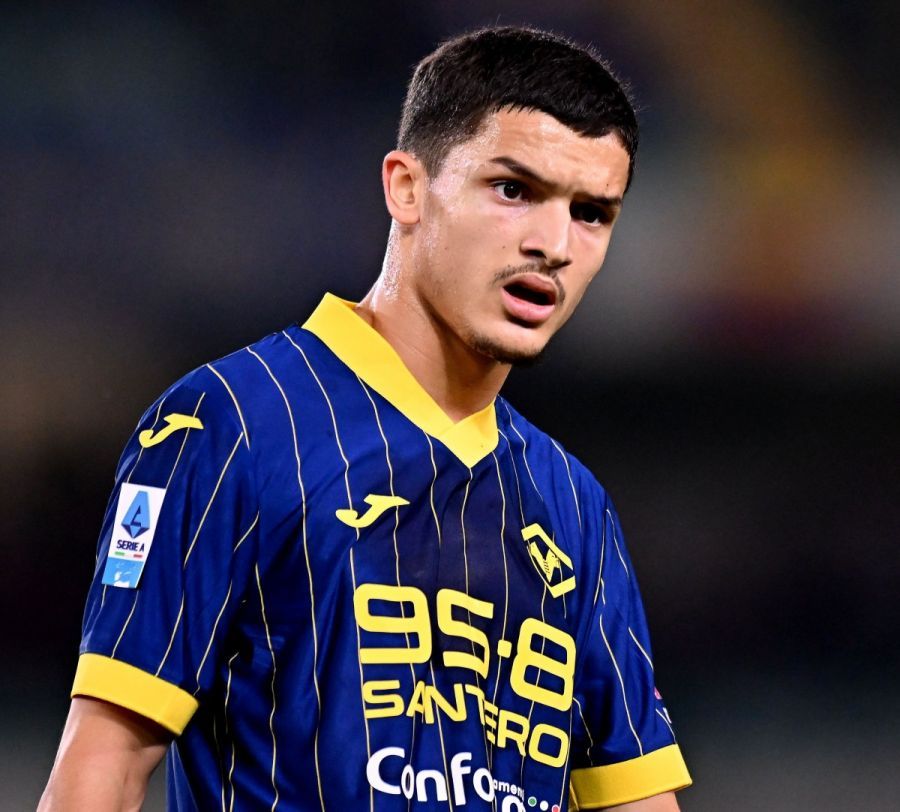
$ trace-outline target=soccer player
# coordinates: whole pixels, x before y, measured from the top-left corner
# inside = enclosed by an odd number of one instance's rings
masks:
[[[383,189],[392,222],[382,273],[358,305],[327,294],[308,319],[188,374],[151,405],[124,451],[101,535],[68,719],[42,810],[138,809],[151,772],[167,750],[169,805],[178,810],[548,810],[609,808],[659,812],[678,809],[673,792],[690,782],[655,680],[641,598],[615,510],[604,490],[580,463],[497,395],[512,364],[532,362],[572,313],[602,263],[632,174],[637,137],[635,114],[620,85],[595,55],[554,35],[527,29],[493,27],[451,39],[418,64],[403,109],[398,145],[383,161]]]

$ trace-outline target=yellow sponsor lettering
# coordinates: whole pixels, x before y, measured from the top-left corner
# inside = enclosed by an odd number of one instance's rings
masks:
[[[535,618],[526,618],[521,625],[517,645],[517,652],[512,664],[510,676],[510,685],[519,695],[561,711],[568,711],[572,703],[576,648],[574,639],[567,633]],[[544,650],[547,640],[562,649],[565,659],[559,660],[545,654]],[[554,678],[550,687],[540,684],[540,677],[544,672]],[[542,644],[539,648],[531,643],[536,638],[541,638]],[[534,678],[534,682],[529,681],[530,676]]]
[[[477,704],[479,719],[483,727],[484,725],[484,706],[485,696],[483,691],[479,686],[472,684],[465,684],[465,691],[471,695],[475,696]]]
[[[364,683],[362,689],[363,700],[367,707],[364,710],[364,715],[367,719],[400,716],[403,712],[403,700],[401,694],[395,693],[400,687],[400,680],[371,680]]]
[[[514,742],[520,754],[524,756],[526,752],[526,744],[530,724],[527,717],[508,710],[501,710],[498,716],[497,725],[496,743],[498,747],[505,748],[509,742]]]
[[[531,727],[528,717],[496,705],[488,700],[477,685],[458,683],[453,685],[453,702],[435,687],[418,679],[408,702],[399,691],[401,684],[399,680],[370,680],[363,683],[364,714],[367,719],[394,717],[405,715],[409,717],[419,716],[426,725],[434,724],[437,720],[436,711],[444,714],[452,722],[462,722],[468,718],[466,695],[474,696],[479,720],[487,740],[499,748],[515,747],[521,756],[527,755],[536,761],[554,767],[561,766],[567,760],[570,743],[566,731],[544,722]]]
[[[487,678],[489,661],[489,640],[484,632],[468,623],[453,618],[453,608],[457,607],[471,614],[488,619],[493,617],[494,607],[492,603],[475,598],[457,590],[447,588],[439,590],[437,597],[437,607],[438,625],[441,631],[448,635],[462,638],[470,642],[473,654],[456,651],[445,651],[443,658],[444,665],[471,669],[484,678]],[[476,654],[476,645],[481,651],[480,655]]]
[[[361,584],[354,593],[354,607],[357,623],[364,631],[400,635],[406,635],[406,646],[360,647],[359,656],[361,664],[392,663],[424,663],[431,657],[432,643],[431,628],[425,594],[417,588],[376,584]],[[394,613],[373,613],[373,604],[393,604],[398,605]],[[417,645],[411,645],[410,635],[416,636]]]
[[[441,694],[435,686],[425,686],[425,694],[429,702],[435,704],[452,722],[463,721],[466,717],[466,712],[464,691],[464,687],[460,682],[453,686],[455,704],[451,705],[447,699]]]
[[[416,684],[412,695],[407,706],[406,715],[411,717],[418,713],[422,715],[426,724],[432,724],[434,721],[434,711],[430,702],[426,697],[424,681],[419,680]]]
[[[498,708],[495,704],[485,699],[483,706],[484,710],[483,725],[485,732],[485,736],[490,743],[496,743],[496,735]]]
[[[568,755],[569,745],[568,734],[560,729],[544,723],[540,723],[533,728],[529,741],[528,754],[534,760],[552,767],[560,767],[565,763]],[[555,739],[557,743],[555,755],[542,750],[544,739]]]

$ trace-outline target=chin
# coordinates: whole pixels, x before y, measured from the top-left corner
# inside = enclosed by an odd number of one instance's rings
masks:
[[[485,335],[473,335],[469,342],[469,346],[477,352],[498,362],[519,367],[529,367],[535,365],[542,357],[546,344],[532,345],[525,343],[504,342]]]

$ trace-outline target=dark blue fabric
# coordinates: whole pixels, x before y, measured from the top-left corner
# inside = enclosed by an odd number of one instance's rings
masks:
[[[665,709],[655,693],[646,623],[616,515],[604,491],[577,461],[498,398],[495,405],[500,436],[496,449],[470,469],[370,388],[310,332],[293,327],[185,376],[145,413],[122,458],[117,480],[167,488],[153,546],[138,589],[104,588],[100,582],[116,503],[115,491],[100,540],[98,569],[86,612],[82,650],[120,659],[195,694],[200,708],[170,754],[170,805],[176,809],[214,809],[365,810],[449,809],[446,795],[464,810],[566,809],[569,769],[622,762],[673,743]],[[198,416],[204,425],[142,450],[136,436],[172,412]],[[335,511],[350,508],[365,515],[367,495],[400,496],[410,504],[389,508],[369,526],[356,529],[338,520]],[[537,524],[571,563],[566,564],[538,537],[536,559],[522,530]],[[554,598],[551,589],[571,577],[575,587]]]

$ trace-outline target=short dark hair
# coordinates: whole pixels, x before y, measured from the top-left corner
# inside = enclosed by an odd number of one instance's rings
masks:
[[[507,26],[482,28],[447,40],[417,65],[404,100],[398,136],[398,147],[418,157],[431,177],[438,173],[448,150],[474,136],[486,115],[506,108],[542,111],[583,136],[600,137],[615,132],[629,156],[629,186],[638,142],[638,123],[626,89],[599,55],[560,36],[537,29]]]

